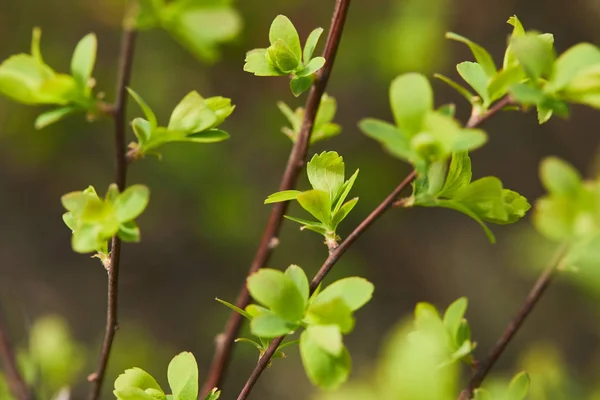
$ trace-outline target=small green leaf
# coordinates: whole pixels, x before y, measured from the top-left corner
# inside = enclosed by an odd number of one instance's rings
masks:
[[[344,203],[355,182],[359,172],[358,168],[353,175],[342,185],[339,191],[339,195],[335,199],[336,204],[334,210],[334,216],[338,212]]]
[[[88,95],[91,91],[90,80],[96,59],[97,45],[97,39],[95,34],[91,33],[80,40],[74,51],[71,63],[71,70],[72,74],[80,88]]]
[[[285,273],[294,283],[302,296],[304,300],[304,308],[308,304],[309,292],[309,284],[308,279],[305,273],[302,268],[296,265],[291,265],[286,269]]]
[[[216,388],[213,388],[210,393],[209,392],[205,398],[205,400],[217,400],[220,398],[221,392],[221,391]]]
[[[196,360],[192,353],[188,352],[183,352],[172,359],[168,367],[168,380],[173,396],[173,400],[197,400],[198,396],[198,368]]]
[[[323,32],[323,28],[315,28],[309,35],[305,44],[303,54],[303,59],[305,64],[309,63],[311,59],[320,37]]]
[[[305,68],[297,72],[296,75],[302,77],[307,76],[313,74],[319,70],[324,66],[325,62],[325,58],[321,57],[314,57],[305,67]]]
[[[253,318],[250,324],[251,331],[253,335],[264,338],[273,338],[290,334],[298,328],[300,324],[291,322],[271,312],[265,312]]]
[[[250,293],[257,302],[269,308],[276,314],[289,321],[297,321],[303,318],[305,310],[305,304],[303,296],[292,279],[281,271],[272,269],[263,269],[251,275],[247,280],[247,286]]]
[[[184,138],[180,139],[180,141],[185,141],[199,143],[214,143],[229,139],[230,135],[225,131],[215,128],[204,130],[203,131],[189,134]]]
[[[161,398],[148,394],[146,391],[153,390],[157,393],[162,393],[162,400],[166,398],[161,388],[152,376],[140,368],[133,368],[127,370],[116,378],[114,385],[114,393],[118,400],[157,400]]]
[[[600,64],[600,49],[592,44],[588,43],[580,43],[570,48],[558,57],[555,63],[554,63],[549,85],[549,89],[556,91],[564,89],[576,77],[587,69]]]
[[[309,181],[313,189],[325,192],[329,194],[330,203],[333,203],[344,183],[345,167],[343,159],[337,152],[329,151],[314,155],[311,160],[307,163],[307,173]]]
[[[243,69],[244,71],[252,73],[256,76],[279,76],[285,74],[274,68],[274,66],[267,60],[267,49],[255,49],[247,52]]]
[[[267,198],[264,202],[264,204],[268,204],[281,202],[285,201],[294,200],[303,192],[296,190],[287,190],[285,191],[277,192],[270,195]]]
[[[488,91],[491,103],[499,99],[508,93],[510,87],[521,82],[525,77],[522,67],[520,65],[516,65],[504,69],[498,72],[488,83]]]
[[[471,62],[463,62],[457,65],[457,71],[461,76],[479,95],[482,100],[485,108],[490,105],[490,98],[488,94],[488,84],[489,78],[486,74],[483,68],[479,63]]]
[[[249,320],[252,320],[253,317],[249,313],[230,303],[221,299],[217,298],[215,298],[215,300],[243,316]]]
[[[527,396],[529,389],[530,383],[530,379],[527,373],[521,372],[514,377],[510,382],[508,392],[507,399],[514,400],[525,400]]]
[[[443,322],[446,328],[457,345],[463,344],[456,341],[467,307],[468,303],[467,297],[462,297],[451,304],[446,310],[443,317]]]
[[[547,157],[542,162],[540,166],[540,176],[545,188],[551,193],[558,195],[575,196],[582,188],[582,180],[580,174],[573,166],[562,160],[556,157]]]
[[[451,200],[440,200],[433,205],[458,211],[470,217],[474,220],[481,226],[491,243],[495,243],[495,237],[491,230],[487,226],[483,220],[474,212],[471,209],[457,201]]]
[[[321,349],[334,356],[340,356],[344,349],[342,334],[338,326],[334,325],[309,325],[306,330],[307,334],[312,341],[321,347]]]
[[[359,124],[359,128],[364,134],[381,143],[384,148],[394,156],[402,160],[409,162],[414,158],[414,154],[407,139],[397,127],[384,121],[368,118],[360,121]]]
[[[358,201],[358,197],[356,197],[343,204],[338,211],[334,213],[331,224],[332,228],[336,230],[338,225],[343,221],[352,210],[355,206]]]
[[[72,237],[72,245],[73,251],[84,254],[85,253],[94,252],[102,248],[106,240],[101,239],[102,226],[95,224],[86,224],[84,225],[78,225]]]
[[[303,225],[300,229],[302,230],[307,229],[318,233],[325,236],[328,230],[323,223],[289,216],[285,215],[285,218]]]
[[[40,64],[45,64],[41,53],[40,45],[42,33],[42,29],[38,27],[34,27],[32,33],[31,50],[31,54],[36,61]]]
[[[318,220],[324,224],[329,225],[331,220],[331,203],[329,195],[327,192],[320,190],[310,190],[305,192],[304,192],[297,196],[297,200],[301,206]]]
[[[464,37],[454,33],[453,32],[446,33],[446,38],[460,42],[466,44],[470,49],[474,56],[476,60],[481,66],[485,72],[486,75],[490,78],[496,74],[497,70],[494,62],[490,54],[481,46]]]
[[[294,53],[283,40],[278,40],[267,49],[267,55],[276,68],[278,70],[286,74],[296,71],[301,65],[300,56]]]
[[[152,129],[157,127],[157,120],[156,116],[152,110],[142,98],[131,88],[127,88],[129,93],[136,102],[141,109],[150,125],[151,130]]]
[[[171,115],[167,128],[168,130],[179,131],[190,133],[200,132],[210,128],[217,122],[218,118],[216,113],[208,107],[203,97],[197,91],[192,91],[186,95],[174,109]]]
[[[433,93],[429,81],[425,76],[415,73],[407,73],[394,79],[390,87],[390,100],[391,106],[397,126],[406,134],[410,136],[420,132],[426,116],[429,111],[433,109]]]
[[[460,188],[469,184],[472,178],[471,161],[468,152],[459,152],[453,154],[444,185],[438,195],[440,197],[445,197],[449,198],[453,197]]]
[[[342,298],[348,305],[352,311],[355,311],[363,306],[371,299],[374,289],[374,285],[370,282],[363,278],[355,277],[348,277],[337,281],[328,286],[315,298],[314,302],[327,302],[336,297]]]
[[[39,130],[59,121],[64,118],[79,111],[76,107],[66,106],[47,111],[41,114],[36,118],[35,123],[35,128]]]
[[[289,48],[296,59],[300,60],[302,56],[302,52],[301,45],[298,33],[292,22],[285,15],[278,15],[272,22],[269,33],[269,40],[272,46],[279,40]]]
[[[138,217],[145,209],[149,201],[149,189],[143,185],[132,185],[119,195],[119,196],[115,202],[115,207],[116,217],[119,222],[124,222],[131,221]]]
[[[300,351],[303,364],[307,375],[313,384],[325,389],[333,389],[347,380],[351,367],[351,360],[348,351],[344,348],[339,356],[335,356],[323,349],[320,344],[313,340],[307,331],[301,333],[300,342]]]
[[[474,394],[473,400],[493,400],[492,396],[491,395],[488,391],[484,389],[478,388],[479,389],[475,389]]]
[[[133,221],[128,221],[119,225],[119,229],[117,233],[118,237],[125,242],[131,242],[135,243],[140,242],[141,238],[140,237],[140,230],[137,224]]]
[[[320,300],[318,298],[310,304],[304,322],[309,324],[324,325],[336,325],[342,333],[348,333],[353,330],[355,323],[354,319],[352,315],[352,310],[346,301],[341,297],[335,297],[325,300]]]
[[[297,97],[308,90],[311,86],[315,78],[311,75],[307,76],[295,76],[291,79],[290,84],[290,88],[294,96]]]
[[[515,56],[526,72],[534,81],[541,77],[546,77],[551,74],[553,65],[556,57],[552,44],[542,38],[537,34],[530,33],[523,36],[515,37],[511,39],[510,44]]]
[[[472,103],[475,96],[474,94],[464,87],[450,78],[438,73],[437,72],[434,76],[434,77],[441,80],[445,83],[452,87],[470,103]]]

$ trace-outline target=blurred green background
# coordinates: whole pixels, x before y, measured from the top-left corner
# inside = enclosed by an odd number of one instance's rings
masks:
[[[277,187],[292,143],[279,130],[287,123],[274,104],[280,99],[297,108],[305,100],[292,98],[285,78],[258,78],[242,71],[245,50],[266,45],[268,26],[276,14],[286,14],[296,25],[303,41],[314,26],[328,27],[334,0],[243,1],[236,4],[244,24],[238,39],[222,47],[220,60],[212,66],[200,62],[160,29],[140,33],[131,83],[165,122],[174,105],[191,89],[205,96],[230,96],[238,108],[222,127],[231,133],[231,140],[213,145],[170,145],[164,148],[162,161],[149,157],[131,166],[128,183],[146,183],[151,189],[151,203],[140,219],[143,243],[124,246],[120,282],[120,323],[103,397],[109,399],[114,378],[127,367],[140,366],[164,382],[168,361],[176,352],[191,350],[199,361],[201,378],[206,373],[213,350],[214,337],[222,329],[229,312],[213,298],[236,299],[271,209],[261,203]],[[113,179],[112,127],[108,119],[91,125],[78,116],[36,132],[32,122],[40,110],[0,99],[0,304],[15,342],[25,347],[33,321],[46,314],[59,314],[67,320],[74,338],[85,345],[86,364],[74,388],[77,399],[87,390],[85,375],[93,370],[105,323],[106,272],[97,260],[70,251],[70,233],[61,220],[60,195],[93,184],[102,193]],[[391,119],[387,96],[389,81],[405,71],[439,72],[456,78],[455,64],[472,57],[465,46],[444,40],[444,31],[456,31],[485,46],[500,61],[510,28],[504,21],[516,13],[529,29],[555,33],[558,52],[579,41],[600,41],[600,3],[596,0],[401,0],[353,1],[327,93],[339,100],[336,121],[344,127],[341,136],[319,144],[310,151],[335,150],[344,155],[348,170],[361,169],[353,194],[361,197],[356,209],[340,227],[342,237],[370,212],[408,172],[408,167],[383,153],[378,144],[362,135],[355,124],[365,116]],[[332,278],[356,274],[370,279],[377,287],[372,302],[359,312],[356,330],[346,339],[354,364],[353,378],[370,371],[386,334],[422,300],[444,307],[462,295],[470,299],[468,314],[479,356],[484,356],[521,303],[541,266],[547,261],[549,246],[534,233],[528,218],[513,226],[493,227],[499,243],[491,246],[478,226],[466,217],[444,209],[391,210],[367,232],[333,270]],[[584,383],[597,381],[600,356],[600,281],[593,271],[583,271],[571,282],[561,279],[551,288],[501,360],[496,372],[511,375],[527,362],[535,385],[537,366],[559,365]],[[46,61],[60,71],[67,71],[72,50],[81,36],[94,31],[99,37],[99,54],[94,76],[109,101],[113,99],[123,0],[3,0],[0,5],[0,59],[28,50],[33,25],[43,28],[42,48]],[[562,156],[589,175],[594,174],[598,142],[597,114],[590,109],[574,108],[570,121],[555,119],[540,128],[534,114],[503,113],[485,126],[492,140],[472,155],[475,176],[497,175],[506,185],[533,200],[542,193],[537,174],[539,160],[548,155]],[[251,398],[258,399],[306,399],[315,391],[303,373],[297,350],[292,350],[264,374]],[[294,262],[314,274],[328,253],[317,234],[299,231],[296,225],[286,221],[271,266],[280,269]],[[256,349],[238,343],[222,398],[234,399],[257,359]],[[456,102],[460,119],[469,117],[469,105],[443,83],[435,81],[436,103]],[[582,398],[564,386],[554,392],[552,399]],[[129,114],[133,118],[142,114],[130,100]],[[289,212],[298,216],[301,211],[294,203]],[[298,187],[308,187],[304,177]]]

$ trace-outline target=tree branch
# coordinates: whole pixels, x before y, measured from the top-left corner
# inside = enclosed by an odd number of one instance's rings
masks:
[[[113,116],[114,122],[115,142],[116,182],[120,191],[124,190],[126,182],[127,166],[126,151],[126,107],[127,93],[126,89],[130,81],[135,45],[136,31],[126,22],[123,34],[119,59],[117,92]],[[118,284],[121,242],[116,235],[112,240],[111,245],[110,260],[107,266],[108,278],[106,328],[98,366],[96,371],[89,376],[88,380],[92,382],[92,386],[89,399],[95,400],[99,398],[112,346],[115,333],[118,328]]]
[[[340,42],[350,0],[336,0],[334,12],[323,55],[326,62],[310,91],[307,99],[301,129],[290,153],[284,174],[280,183],[279,191],[290,190],[294,188],[304,164],[309,145],[309,141],[315,119],[321,100],[326,88]],[[205,396],[212,388],[220,386],[228,363],[233,344],[241,326],[242,316],[232,312],[226,324],[225,331],[217,336],[215,352],[207,378],[200,392],[200,396]],[[273,250],[278,244],[278,236],[284,215],[288,206],[288,202],[282,202],[274,205],[257,251],[247,276],[254,273],[267,264]],[[250,297],[244,281],[236,301],[236,306],[243,309],[249,304]]]
[[[544,293],[561,267],[566,248],[562,246],[553,257],[551,262],[542,273],[529,293],[520,309],[508,325],[500,338],[493,347],[486,359],[477,365],[467,386],[459,395],[458,400],[467,400],[471,399],[474,390],[480,386],[492,368],[503,353],[509,343],[521,327],[524,322]]]
[[[11,343],[2,316],[0,316],[0,359],[2,359],[6,376],[7,383],[12,394],[19,400],[28,400],[32,399],[32,395],[19,370],[15,357],[12,344]]]

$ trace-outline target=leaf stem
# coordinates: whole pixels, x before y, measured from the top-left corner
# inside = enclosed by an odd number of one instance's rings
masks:
[[[120,191],[124,190],[126,182],[127,166],[126,151],[126,105],[127,95],[126,88],[129,84],[131,75],[135,47],[136,31],[130,24],[125,24],[122,38],[118,69],[117,92],[113,113],[115,138],[116,182]],[[108,275],[106,327],[100,357],[96,371],[89,376],[88,380],[93,384],[89,396],[89,400],[95,400],[99,398],[116,330],[118,329],[118,283],[121,248],[121,240],[116,236],[112,239],[109,265],[107,269]]]
[[[321,100],[326,88],[340,42],[350,0],[336,0],[333,16],[323,55],[326,61],[310,91],[305,106],[305,110],[300,131],[291,151],[288,160],[278,191],[290,190],[294,188],[304,165],[309,145],[309,141],[315,119]],[[212,388],[220,386],[229,361],[233,344],[241,326],[242,316],[237,313],[232,313],[226,324],[225,331],[217,336],[215,352],[207,377],[200,392],[202,399]],[[257,251],[247,276],[254,273],[267,264],[272,252],[279,242],[278,237],[283,218],[288,206],[288,202],[282,202],[274,205]],[[236,306],[243,309],[249,304],[250,297],[244,281],[236,301]]]
[[[505,330],[490,352],[486,359],[478,363],[467,386],[459,395],[458,400],[468,400],[472,398],[473,391],[480,386],[488,374],[505,350],[508,344],[518,331],[556,275],[561,268],[566,250],[566,246],[561,246],[552,258],[551,262],[544,270],[532,288],[518,312],[509,323]]]
[[[16,361],[13,347],[10,341],[6,327],[4,324],[4,319],[0,315],[0,359],[2,359],[8,385],[11,392],[17,400],[31,400],[33,396],[20,372]]]

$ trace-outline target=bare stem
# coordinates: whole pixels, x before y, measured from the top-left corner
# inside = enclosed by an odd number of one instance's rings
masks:
[[[11,392],[17,400],[28,400],[32,399],[32,395],[18,368],[15,357],[12,344],[9,339],[7,330],[5,326],[2,316],[0,316],[0,359],[2,360],[6,377],[7,383]]]
[[[116,173],[116,182],[120,191],[124,190],[126,182],[127,166],[126,151],[126,104],[127,96],[126,87],[129,85],[134,55],[136,31],[126,23],[123,34],[119,59],[117,90],[117,95],[112,115],[114,120]],[[89,396],[89,400],[95,400],[99,398],[116,330],[118,329],[118,284],[121,243],[120,239],[116,235],[112,240],[111,245],[110,262],[108,266],[107,313],[105,333],[97,370],[87,378],[93,383]]]
[[[511,340],[521,327],[524,322],[544,293],[561,267],[566,248],[562,246],[556,253],[550,263],[542,273],[527,296],[523,304],[517,313],[509,323],[505,330],[490,352],[486,359],[478,363],[467,386],[459,395],[458,400],[467,400],[471,399],[474,390],[480,386],[488,374],[505,350]]]
[[[321,100],[326,88],[340,42],[350,0],[337,0],[323,55],[326,62],[309,93],[305,107],[305,111],[300,131],[291,151],[288,160],[279,188],[280,191],[293,189],[303,168],[308,149],[310,136],[314,122]],[[238,313],[232,313],[226,324],[225,331],[217,336],[215,352],[207,378],[200,393],[202,399],[212,388],[220,386],[229,361],[233,344],[241,326],[242,318]],[[284,215],[287,209],[288,202],[282,202],[274,205],[257,251],[247,276],[254,273],[267,264],[271,254],[278,242],[278,236]],[[244,282],[236,301],[236,306],[243,309],[248,305],[250,297]]]

